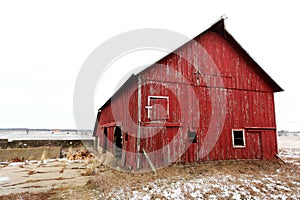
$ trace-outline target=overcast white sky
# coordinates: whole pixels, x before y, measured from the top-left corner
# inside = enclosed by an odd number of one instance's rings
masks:
[[[167,1],[110,1],[106,2],[94,1],[28,1],[0,1],[0,128],[24,127],[29,128],[76,128],[73,118],[73,93],[75,81],[78,73],[85,60],[92,51],[103,42],[112,37],[123,32],[141,28],[160,28],[172,30],[190,37],[197,35],[225,14],[227,15],[226,28],[246,50],[261,66],[285,91],[276,95],[276,112],[278,129],[300,130],[300,84],[299,72],[300,62],[299,58],[300,34],[299,22],[300,18],[299,7],[297,1],[239,1]],[[98,108],[113,88],[104,88],[96,94],[95,108]],[[93,121],[88,128],[93,129]],[[119,73],[126,73],[127,68]]]

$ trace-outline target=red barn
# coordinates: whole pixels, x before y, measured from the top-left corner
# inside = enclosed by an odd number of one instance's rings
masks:
[[[277,145],[274,100],[274,93],[282,91],[281,87],[258,65],[225,29],[224,20],[221,19],[205,31],[155,63],[137,74],[133,74],[117,92],[99,109],[95,127],[94,134],[97,138],[98,151],[110,153],[120,160],[122,166],[135,169],[144,169],[150,166],[158,168],[176,162],[186,163],[219,160],[246,159],[274,159],[278,152]]]

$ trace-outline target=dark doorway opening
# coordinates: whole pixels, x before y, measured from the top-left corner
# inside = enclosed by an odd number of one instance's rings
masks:
[[[103,139],[104,137],[103,146],[103,151],[101,152],[106,153],[107,149],[107,127],[104,127],[104,135]]]
[[[197,137],[196,132],[190,132],[189,130],[188,134],[189,142],[192,143],[197,143],[196,137],[196,135]]]
[[[114,135],[115,149],[114,154],[115,152],[115,157],[117,157],[121,158],[122,154],[122,132],[120,127],[118,126],[116,126],[115,129]]]

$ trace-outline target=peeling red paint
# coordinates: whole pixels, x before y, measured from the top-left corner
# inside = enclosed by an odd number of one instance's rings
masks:
[[[283,91],[258,65],[242,48],[224,28],[224,22],[221,20],[194,39],[196,42],[189,42],[135,76],[131,77],[123,86],[102,108],[98,115],[95,132],[100,141],[99,145],[103,147],[104,143],[104,130],[106,126],[108,139],[112,142],[107,148],[108,152],[113,150],[114,136],[114,130],[116,126],[122,127],[123,141],[123,150],[122,161],[124,165],[136,167],[137,159],[136,155],[131,153],[137,152],[139,140],[141,153],[143,148],[146,152],[152,152],[158,150],[167,145],[172,141],[177,145],[171,147],[159,156],[151,159],[156,167],[170,157],[178,157],[178,161],[184,163],[218,160],[239,159],[274,159],[277,152],[277,146],[274,101],[274,92]],[[246,147],[234,149],[232,141],[232,129],[244,129]],[[208,129],[219,131],[217,141],[211,151],[203,143],[208,133]],[[183,155],[179,154],[182,143],[188,140],[188,131],[196,133],[196,142],[190,145]],[[225,115],[224,125],[219,120],[210,121],[214,119],[218,119],[219,112]],[[218,68],[219,73],[214,73],[211,69],[213,61]],[[145,158],[140,158],[141,167],[148,165]],[[138,90],[139,84],[141,89],[140,106]],[[225,105],[221,105],[222,97],[226,98]],[[142,137],[138,137],[139,125]],[[210,58],[202,51],[206,50]],[[176,133],[180,135],[179,139],[175,137]],[[213,111],[216,106],[221,106],[216,108],[217,112]],[[199,48],[199,43],[204,49]],[[183,58],[188,58],[192,63]]]

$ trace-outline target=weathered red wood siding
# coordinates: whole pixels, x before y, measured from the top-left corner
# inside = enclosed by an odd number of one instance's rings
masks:
[[[130,154],[125,155],[126,152],[136,152],[136,144],[137,122],[138,122],[137,113],[138,106],[137,101],[137,84],[136,79],[133,78],[123,86],[120,89],[101,109],[100,116],[98,122],[96,136],[100,137],[99,138],[99,146],[103,147],[105,139],[104,132],[104,128],[107,127],[107,133],[108,143],[107,150],[111,152],[113,151],[114,137],[115,126],[121,127],[122,133],[123,144],[124,154],[122,157],[122,162],[127,164],[129,166],[136,166],[136,158],[134,155]],[[125,134],[128,134],[127,141],[125,139]]]
[[[137,124],[132,124],[132,120],[137,123],[138,119],[138,100],[137,87],[139,78],[141,87],[141,128],[144,138],[141,139],[141,148],[150,153],[158,150],[172,142],[179,145],[172,146],[164,153],[151,158],[152,162],[157,166],[174,156],[184,163],[214,160],[239,159],[274,159],[277,152],[277,146],[274,101],[274,89],[270,80],[251,58],[244,53],[236,43],[232,42],[231,36],[212,30],[205,32],[161,60],[152,66],[143,71],[125,85],[102,109],[96,134],[103,140],[103,127],[108,126],[108,137],[113,143],[113,128],[116,124],[111,122],[119,123],[124,133],[129,132],[128,140],[124,142],[123,149],[130,152],[137,152]],[[147,105],[148,107],[149,96],[157,96],[168,97],[169,105],[169,114],[166,120],[153,122],[149,119]],[[234,148],[232,142],[232,129],[244,129],[246,146],[242,148]],[[213,130],[220,131],[220,137],[211,151],[205,147],[203,142],[208,134],[209,125]],[[183,149],[182,144],[188,140],[188,131],[197,132],[196,143],[192,143],[183,156],[178,153]],[[137,160],[135,156],[124,153],[124,164],[134,166]],[[226,99],[224,110],[218,108],[216,113],[212,113],[212,107],[217,105],[223,95]],[[218,120],[212,121],[222,111],[225,115],[224,125],[220,125]],[[141,156],[141,167],[149,165],[145,158]],[[130,110],[131,119],[127,119],[124,109]],[[219,72],[212,71],[213,61],[218,67]],[[112,115],[112,106],[120,111]],[[166,99],[158,99],[163,107]],[[157,111],[156,116],[163,115]],[[175,135],[180,134],[179,140]],[[196,76],[198,72],[199,84]],[[219,125],[223,127],[218,130]]]
[[[181,127],[166,127],[155,136],[161,140],[155,145],[149,145],[146,147],[148,152],[161,148],[162,145],[168,142],[166,138],[161,137],[166,130],[175,128],[180,129],[186,133],[189,128],[197,129],[197,144],[192,144],[186,153],[182,158],[182,162],[190,162],[204,160],[212,160],[260,158],[267,159],[274,158],[277,151],[276,136],[276,130],[261,130],[259,137],[245,131],[246,144],[246,148],[233,148],[232,141],[232,129],[243,129],[247,127],[275,128],[275,121],[273,91],[271,87],[261,76],[260,72],[256,70],[255,64],[239,55],[235,48],[228,43],[222,36],[214,32],[208,32],[194,40],[198,42],[205,48],[218,67],[220,72],[219,77],[223,78],[224,88],[220,88],[217,84],[211,83],[217,78],[215,74],[211,74],[211,66],[207,65],[201,68],[202,75],[201,79],[212,79],[205,82],[201,82],[201,86],[195,86],[193,77],[196,70],[187,62],[180,60],[179,55],[183,55],[191,60],[194,58],[201,58],[201,49],[197,49],[197,45],[192,43],[186,45],[148,69],[143,72],[140,76],[143,81],[142,103],[141,108],[147,107],[147,98],[149,95],[170,96],[170,108],[171,112],[170,117],[167,122],[173,124],[181,124]],[[198,156],[206,154],[206,152],[200,152],[203,139],[206,135],[211,116],[211,101],[218,101],[218,94],[222,89],[226,96],[226,117],[220,138],[213,149],[207,156],[202,159]],[[190,82],[190,85],[184,85],[182,80],[170,75],[170,69],[167,68],[172,68],[182,74],[184,78]],[[185,93],[189,90],[185,87],[192,87],[198,98],[197,100],[188,98],[192,95]],[[149,122],[146,109],[142,109],[142,121],[146,123]],[[194,111],[200,110],[200,122],[193,121]],[[181,121],[182,117],[180,114],[183,108],[183,113],[192,117],[183,117],[188,121]],[[183,105],[178,105],[177,98],[184,97]],[[199,101],[199,108],[195,108],[195,101]],[[147,140],[158,140],[152,137]],[[199,59],[203,62],[206,59]],[[175,93],[170,92],[170,89]],[[261,144],[264,149],[261,149]]]

